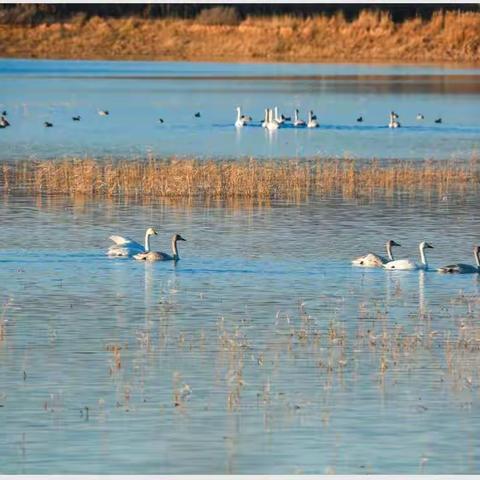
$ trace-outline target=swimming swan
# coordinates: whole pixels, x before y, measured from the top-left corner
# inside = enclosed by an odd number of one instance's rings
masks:
[[[384,268],[391,270],[428,270],[428,265],[425,253],[425,248],[429,248],[434,249],[431,245],[426,242],[421,242],[419,246],[420,255],[421,259],[421,264],[416,264],[413,260],[409,259],[403,259],[389,262],[384,265]]]
[[[251,117],[246,116],[241,114],[241,107],[238,107],[236,108],[237,112],[237,118],[235,123],[235,127],[239,128],[244,126],[247,125],[248,121],[251,121]]]
[[[316,119],[316,116],[314,115],[312,110],[310,110],[308,114],[308,117],[307,128],[315,128],[319,127],[319,125]]]
[[[475,246],[473,252],[476,263],[476,267],[472,265],[459,263],[460,264],[454,264],[441,267],[437,269],[438,272],[445,273],[456,273],[461,274],[480,273],[480,246]]]
[[[268,109],[267,112],[267,120],[265,124],[265,128],[269,130],[275,130],[279,128],[279,124],[273,117],[273,113],[272,109]]]
[[[368,254],[353,260],[352,263],[354,266],[367,267],[381,267],[385,264],[389,262],[394,260],[392,249],[393,246],[401,246],[401,245],[392,240],[388,240],[386,244],[387,257],[382,256],[372,253],[368,253]]]
[[[297,109],[295,109],[294,114],[294,120],[293,125],[296,127],[302,127],[306,125],[306,123],[304,120],[300,119],[299,118],[298,113],[299,115],[299,110]]]
[[[399,116],[393,110],[390,114],[390,118],[389,125],[388,123],[389,128],[399,128],[401,125],[398,121]]]
[[[137,242],[128,238],[116,235],[113,235],[109,237],[115,244],[110,247],[107,252],[107,255],[111,256],[122,257],[130,257],[136,254],[148,252],[150,251],[150,236],[157,235],[157,231],[151,227],[146,230],[145,237],[145,246],[143,246]]]
[[[172,238],[172,251],[173,255],[172,256],[162,252],[157,252],[149,251],[141,253],[134,255],[134,258],[138,260],[149,261],[175,261],[179,260],[179,257],[177,247],[177,241],[187,241],[179,234],[175,234]]]

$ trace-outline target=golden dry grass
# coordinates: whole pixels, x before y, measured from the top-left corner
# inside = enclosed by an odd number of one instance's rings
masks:
[[[0,25],[0,57],[99,59],[211,60],[229,61],[362,61],[460,62],[478,62],[480,58],[480,12],[438,12],[429,21],[416,18],[395,24],[388,13],[364,11],[353,21],[347,21],[341,13],[331,17],[320,15],[305,19],[287,16],[273,17],[248,17],[237,25],[204,25],[194,20],[125,18],[121,19],[94,17],[86,21],[81,17],[66,23],[44,24],[33,26]],[[265,43],[265,31],[269,31],[271,41]]]
[[[456,164],[452,162],[395,162],[384,166],[376,161],[356,163],[352,160],[328,160],[320,159],[302,162],[294,160],[268,161],[249,160],[243,161],[204,161],[185,159],[160,159],[150,158],[145,160],[132,160],[110,161],[90,159],[70,159],[55,161],[25,161],[12,164],[2,163],[0,170],[0,188],[5,192],[25,191],[32,193],[59,194],[112,197],[233,199],[237,198],[258,199],[303,199],[313,195],[327,195],[339,193],[346,197],[353,198],[364,195],[381,194],[389,195],[395,192],[426,192],[441,195],[453,190],[459,191],[478,186],[480,175],[477,161],[473,160],[468,164]]]

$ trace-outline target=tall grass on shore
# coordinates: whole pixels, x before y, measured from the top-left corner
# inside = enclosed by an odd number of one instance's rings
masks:
[[[0,188],[5,192],[20,192],[113,197],[138,197],[228,199],[241,198],[265,200],[274,199],[302,199],[315,195],[340,194],[347,198],[354,198],[366,195],[391,195],[397,192],[419,192],[442,195],[453,190],[460,191],[477,187],[480,179],[480,170],[476,159],[467,164],[455,164],[451,162],[396,162],[383,165],[376,161],[356,163],[352,160],[321,160],[302,161],[290,160],[268,161],[249,160],[241,161],[202,161],[190,159],[160,159],[151,158],[144,160],[126,160],[112,161],[89,159],[69,159],[58,161],[23,161],[12,164],[2,163],[0,170]]]
[[[195,19],[183,20],[177,18],[149,19],[134,16],[127,18],[92,17],[87,19],[83,14],[68,20],[30,26],[16,25],[4,20],[0,27],[0,57],[95,59],[208,60],[233,61],[348,61],[479,62],[480,56],[480,12],[439,11],[428,20],[418,17],[395,23],[389,13],[369,10],[362,11],[352,22],[340,12],[335,16],[319,15],[302,18],[288,15],[238,18],[227,9],[207,12]],[[264,42],[266,30],[272,41]]]

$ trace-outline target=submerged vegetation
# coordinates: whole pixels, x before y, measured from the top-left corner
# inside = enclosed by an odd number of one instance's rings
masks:
[[[428,18],[416,16],[396,22],[393,17],[395,11],[362,10],[353,18],[348,18],[342,9],[333,14],[313,13],[303,17],[291,14],[255,16],[248,13],[240,15],[235,9],[216,7],[198,12],[196,16],[183,19],[165,16],[160,18],[138,14],[120,18],[92,15],[80,12],[73,16],[66,16],[58,12],[46,17],[37,11],[25,11],[5,10],[0,17],[0,57],[99,59],[118,59],[256,61],[363,61],[478,62],[480,57],[480,42],[478,36],[480,25],[480,13],[476,11],[437,11]],[[32,17],[32,22],[15,20],[23,16]],[[271,42],[264,42],[266,30],[270,35]]]
[[[151,158],[146,160],[126,160],[112,161],[89,159],[70,159],[55,161],[25,161],[11,164],[4,162],[0,171],[0,188],[5,192],[20,192],[115,197],[149,197],[219,199],[245,198],[262,200],[277,199],[303,199],[313,196],[340,194],[348,198],[354,198],[366,195],[391,195],[397,192],[420,192],[442,196],[451,191],[459,192],[477,187],[480,179],[480,170],[476,159],[467,164],[456,164],[452,162],[411,162],[401,161],[383,165],[379,161],[357,162],[350,160],[338,160],[320,159],[309,161],[284,160],[274,161],[261,161],[252,159],[243,161],[204,161],[189,159],[159,159]]]

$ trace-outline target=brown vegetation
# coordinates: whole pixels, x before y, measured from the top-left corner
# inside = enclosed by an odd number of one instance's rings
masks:
[[[233,11],[223,7],[222,11],[207,11],[195,19],[147,19],[139,17],[121,18],[95,17],[89,18],[82,14],[63,23],[47,23],[31,26],[22,26],[9,23],[0,25],[0,57],[100,59],[208,60],[231,61],[390,61],[451,62],[478,62],[480,58],[480,12],[436,12],[430,19],[414,18],[396,24],[388,12],[363,11],[352,21],[347,20],[341,12],[333,16],[321,15],[305,18],[287,16],[247,17],[242,21]],[[266,31],[271,39],[265,42]]]
[[[164,160],[152,158],[144,161],[97,161],[93,159],[75,159],[58,161],[22,162],[10,165],[4,162],[0,174],[0,189],[9,192],[26,191],[32,193],[61,194],[76,194],[111,197],[126,196],[131,197],[229,199],[237,198],[260,199],[302,199],[312,195],[326,195],[337,193],[353,198],[363,195],[388,194],[401,191],[412,192],[420,191],[442,195],[452,190],[459,190],[478,186],[480,173],[476,160],[464,165],[428,161],[419,163],[399,162],[383,166],[374,161],[357,165],[352,160],[274,161],[258,161],[254,160],[231,162],[226,161]]]

